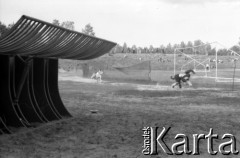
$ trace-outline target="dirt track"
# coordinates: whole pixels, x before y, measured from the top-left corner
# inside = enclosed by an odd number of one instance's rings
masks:
[[[237,137],[237,147],[240,148],[239,119],[240,110],[239,109],[239,94],[231,93],[228,92],[224,93],[219,90],[189,89],[184,90],[154,89],[146,89],[149,85],[145,85],[145,89],[138,90],[136,84],[114,84],[104,83],[100,84],[65,81],[61,81],[59,86],[63,102],[73,116],[73,118],[53,122],[46,124],[34,129],[23,129],[14,135],[0,136],[0,157],[43,157],[60,158],[58,157],[81,158],[121,158],[126,157],[135,158],[146,157],[141,152],[143,143],[142,130],[143,126],[159,126],[160,128],[170,126],[171,130],[166,138],[167,144],[173,144],[176,133],[183,133],[189,135],[191,140],[191,135],[195,133],[208,134],[209,128],[213,128],[214,132],[221,136],[225,133],[231,133]],[[200,146],[201,155],[196,157],[208,157],[206,142],[203,141]],[[180,156],[169,156],[160,151],[161,154],[153,157],[182,157]],[[217,149],[220,140],[213,142],[216,144],[215,149]],[[220,153],[216,157],[224,157]],[[91,113],[92,110],[98,113]]]

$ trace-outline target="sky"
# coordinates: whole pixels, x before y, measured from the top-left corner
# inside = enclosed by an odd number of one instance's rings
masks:
[[[144,47],[166,45],[169,43],[174,44],[179,44],[183,41],[186,42],[200,39],[204,42],[210,42],[217,41],[228,47],[230,47],[236,44],[240,41],[240,0],[0,0],[0,21],[6,25],[17,21],[22,15],[26,15],[49,22],[51,22],[55,19],[57,19],[61,22],[66,21],[74,21],[75,30],[81,32],[85,25],[89,23],[92,25],[97,37],[98,37],[119,43],[121,46],[125,41],[130,48],[133,45]]]

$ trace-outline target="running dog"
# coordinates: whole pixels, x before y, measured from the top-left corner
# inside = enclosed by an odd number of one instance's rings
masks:
[[[181,82],[188,84],[190,86],[192,86],[192,83],[190,81],[191,73],[194,74],[196,73],[191,69],[189,70],[188,70],[183,73],[177,74],[173,76],[171,76],[171,79],[175,80],[176,82],[171,85],[172,87],[173,88],[178,85],[180,89],[181,88],[182,88]]]
[[[98,83],[99,82],[102,82],[101,78],[103,73],[103,71],[101,70],[97,71],[99,72],[93,73],[93,76],[92,74],[91,79],[96,79]]]

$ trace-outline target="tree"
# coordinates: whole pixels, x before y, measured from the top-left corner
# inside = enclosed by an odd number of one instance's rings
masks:
[[[0,21],[0,38],[7,32],[11,29],[14,24],[15,23],[10,24],[7,26]]]
[[[137,53],[137,49],[136,45],[133,45],[132,48],[132,52],[133,54]]]
[[[169,43],[166,48],[166,54],[173,54],[174,49],[172,47],[171,43]]]
[[[211,55],[209,54],[212,50],[211,45],[209,44],[205,46],[206,54],[207,55]]]
[[[224,48],[223,49],[219,49],[217,52],[219,56],[224,56],[228,54],[228,50]]]
[[[187,54],[193,54],[193,48],[188,48],[186,51]],[[186,46],[187,47],[193,47],[193,43],[190,41],[189,40]]]
[[[194,46],[198,46],[204,43],[200,40],[195,40],[194,42]]]
[[[154,48],[151,44],[149,47],[149,53],[153,53],[154,49]]]
[[[115,54],[116,53],[122,53],[122,51],[123,47],[118,44],[114,47],[113,53]]]
[[[183,40],[180,44],[181,49],[182,48],[185,48],[186,46],[186,45]]]
[[[143,53],[142,49],[143,51],[142,47],[138,47],[137,50],[137,54],[139,54]]]
[[[144,47],[143,52],[144,53],[149,53],[149,49],[146,47]]]
[[[205,44],[200,40],[195,40],[194,42],[194,46],[196,47],[195,49],[195,51],[196,55],[200,55],[201,53],[201,55],[206,54],[205,47],[206,46],[200,46],[200,45],[201,45]],[[199,46],[201,47],[197,47],[195,46]]]
[[[127,45],[124,41],[122,52],[123,53],[127,53],[128,52]]]
[[[56,19],[54,19],[52,23],[53,24],[57,26],[60,26],[70,30],[74,30],[75,29],[74,24],[74,22],[72,21],[65,21],[60,24],[60,21]]]
[[[180,48],[185,48],[181,50],[183,53],[187,53],[187,50],[185,49],[186,45],[184,42],[183,40],[180,44]]]
[[[216,53],[216,48],[211,49],[208,53],[208,55],[215,55]]]
[[[165,51],[166,49],[164,45],[160,45],[159,50],[160,53],[165,54]]]
[[[132,48],[130,47],[127,48],[128,52],[127,50],[128,53],[133,53]]]
[[[95,36],[95,31],[94,33],[93,28],[90,23],[86,25],[84,29],[82,29],[82,32],[87,35]]]
[[[61,26],[70,30],[74,30],[74,22],[72,21],[65,21],[63,22],[62,22]]]
[[[187,46],[188,47],[193,47],[193,43],[190,41],[188,41]]]
[[[240,47],[235,45],[236,46],[233,46],[229,49],[232,50],[235,52],[240,53]]]
[[[173,48],[173,50],[180,47],[180,45],[178,44],[174,44],[172,48]]]
[[[0,22],[0,37],[7,32],[7,28],[6,25]]]
[[[52,23],[53,24],[57,26],[60,26],[60,24],[59,20],[55,19],[54,19]]]

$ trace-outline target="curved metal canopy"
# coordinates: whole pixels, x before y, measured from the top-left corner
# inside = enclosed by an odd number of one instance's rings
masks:
[[[95,58],[100,56],[110,51],[116,44],[116,43],[81,33],[63,28],[59,26],[54,25],[50,23],[27,16],[23,15],[4,37],[0,39],[0,54],[7,55],[16,55],[37,57],[44,58],[58,58],[71,59],[86,60]]]

